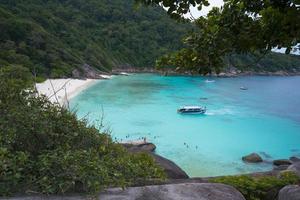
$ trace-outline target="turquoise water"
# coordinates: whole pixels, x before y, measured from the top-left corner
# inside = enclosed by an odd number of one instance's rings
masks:
[[[105,126],[110,128],[112,136],[118,140],[131,140],[145,137],[157,145],[157,153],[172,160],[185,170],[191,176],[210,176],[236,174],[268,170],[272,168],[271,164],[267,162],[262,164],[246,164],[241,161],[241,157],[252,152],[258,152],[267,160],[286,158],[293,155],[300,156],[300,77],[266,77],[212,78],[215,82],[207,83],[203,77],[186,77],[182,76],[166,77],[149,74],[126,76],[117,76],[109,80],[102,81],[79,94],[71,100],[71,107],[76,108],[79,118],[86,116],[92,122],[96,122],[101,118],[103,109]],[[207,115],[179,115],[175,110],[182,105],[200,105],[207,106]],[[241,86],[249,87],[249,90],[239,90]]]

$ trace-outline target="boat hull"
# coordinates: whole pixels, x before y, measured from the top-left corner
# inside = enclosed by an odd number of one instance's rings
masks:
[[[179,114],[204,114],[207,112],[205,111],[178,111]]]

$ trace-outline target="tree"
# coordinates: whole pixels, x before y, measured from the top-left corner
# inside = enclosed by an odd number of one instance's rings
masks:
[[[288,55],[293,47],[300,42],[300,0],[225,0],[223,8],[213,8],[209,13],[207,17],[201,17],[192,22],[197,25],[198,29],[184,40],[188,47],[172,55],[168,55],[158,61],[158,66],[173,65],[180,69],[196,71],[203,74],[209,73],[213,71],[218,72],[224,66],[223,59],[226,55],[236,54],[251,53],[259,51],[264,55],[273,48],[287,47],[286,52]],[[189,10],[191,6],[196,6],[200,9],[207,4],[207,0],[135,0],[139,3],[142,2],[146,4],[157,4],[166,7],[168,14],[177,19],[182,18]]]

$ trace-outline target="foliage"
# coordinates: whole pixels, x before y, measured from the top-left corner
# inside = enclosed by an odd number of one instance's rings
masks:
[[[160,7],[134,9],[133,0],[55,0],[51,1],[39,0],[0,0],[0,67],[15,64],[29,68],[31,72],[41,75],[54,77],[71,76],[72,69],[80,68],[84,63],[104,71],[110,71],[112,67],[132,66],[137,67],[153,67],[155,59],[168,52],[180,49],[182,45],[179,41],[191,26],[184,24],[174,23]]]
[[[50,194],[50,193],[81,192],[96,192],[108,186],[127,186],[139,181],[155,178],[164,178],[164,172],[155,164],[153,159],[149,155],[141,154],[131,154],[118,144],[114,143],[108,134],[101,133],[93,126],[89,126],[86,121],[78,120],[75,114],[65,109],[51,103],[44,97],[37,97],[33,91],[28,89],[24,90],[24,86],[27,86],[27,81],[33,78],[29,76],[28,69],[20,67],[6,67],[0,69],[0,196],[15,193],[29,192],[31,191]],[[16,73],[21,76],[15,76]]]
[[[190,68],[194,71],[205,74],[213,71],[218,72],[224,65],[223,58],[232,54],[242,54],[258,52],[265,54],[275,47],[287,47],[286,53],[289,54],[293,46],[297,45],[300,41],[300,11],[299,0],[285,0],[281,1],[271,0],[256,1],[240,0],[226,0],[223,8],[213,8],[206,17],[200,17],[194,21],[198,29],[187,37],[185,41],[188,47],[159,61],[158,65],[173,65],[177,67],[181,67],[189,70]],[[208,3],[205,0],[137,0],[137,2],[143,2],[146,4],[156,4],[168,6],[170,16],[177,18],[188,12],[190,6],[194,6],[198,3],[200,8]]]
[[[213,179],[213,182],[227,184],[232,186],[239,190],[247,200],[265,200],[267,196],[268,192],[269,192],[274,189],[278,191],[283,187],[287,185],[294,184],[299,184],[300,180],[298,176],[292,172],[284,172],[280,177],[280,178],[272,176],[268,176],[254,177],[243,175],[245,176],[229,176],[217,178]]]
[[[252,53],[254,54],[235,54],[228,56],[223,59],[223,61],[226,67],[234,67],[242,71],[261,72],[272,72],[283,71],[292,73],[295,72],[300,72],[300,56],[294,55],[287,55],[279,53],[273,53],[273,52],[263,55],[257,52]]]

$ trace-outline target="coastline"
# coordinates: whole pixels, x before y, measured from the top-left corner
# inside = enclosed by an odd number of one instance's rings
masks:
[[[119,75],[121,73],[149,73],[160,74],[166,76],[197,76],[210,77],[231,78],[235,77],[252,76],[300,76],[300,71],[276,71],[272,72],[268,71],[262,71],[258,72],[252,71],[247,71],[231,70],[225,71],[218,74],[213,73],[211,74],[205,75],[201,75],[199,74],[186,71],[187,72],[180,72],[173,70],[157,70],[153,68],[124,68],[117,69],[119,68],[112,69],[112,73],[115,74]]]
[[[69,100],[73,98],[81,92],[91,86],[103,80],[99,79],[75,79],[69,78],[67,79],[47,79],[45,82],[36,84],[36,88],[38,92],[39,95],[44,95],[49,98],[49,100],[53,103],[57,103],[61,106],[66,106]]]

